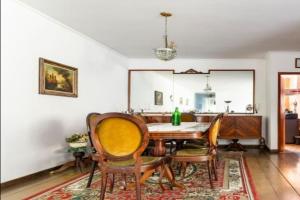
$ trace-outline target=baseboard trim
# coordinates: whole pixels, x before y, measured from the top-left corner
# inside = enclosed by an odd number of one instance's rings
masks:
[[[243,145],[243,144],[241,145],[247,149],[261,149],[259,147],[261,146],[257,145]],[[220,145],[219,143],[218,148],[222,148],[220,149],[225,148],[229,145]]]
[[[31,174],[15,179],[2,183],[1,184],[1,190],[11,186],[14,185],[27,181],[29,181],[38,177],[40,177],[44,175],[49,175],[50,172],[57,169],[63,165],[60,165],[47,169]]]
[[[271,149],[267,146],[264,147],[268,150],[269,153],[274,153],[275,154],[279,152],[279,150],[277,149]]]

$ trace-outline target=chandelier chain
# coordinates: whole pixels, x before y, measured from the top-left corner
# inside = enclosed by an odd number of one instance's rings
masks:
[[[166,15],[165,20],[165,47],[168,48],[168,39],[167,36],[168,38],[167,33],[167,18],[168,18]]]

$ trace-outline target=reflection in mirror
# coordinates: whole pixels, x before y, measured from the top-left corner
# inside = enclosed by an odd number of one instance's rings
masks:
[[[145,112],[168,112],[172,111],[174,107],[173,104],[173,71],[131,71],[131,80],[130,89],[131,93],[130,98],[131,109],[132,109],[136,112],[141,112],[142,110]]]
[[[169,71],[131,71],[130,98],[130,104],[131,108],[138,112],[142,110],[146,112],[171,112],[178,106],[181,112],[188,112],[193,111],[199,113],[213,113],[224,112],[226,111],[232,113],[249,113],[246,109],[249,105],[254,105],[254,70],[234,71],[235,70],[226,71],[217,71],[211,70],[209,74],[189,74],[175,73],[171,70]]]
[[[225,112],[227,108],[226,101],[232,101],[228,106],[229,108],[229,112],[241,113],[245,113],[248,104],[253,104],[253,71],[211,71],[208,78],[206,74],[174,74],[174,106],[177,106],[183,112],[193,111],[202,113],[213,112]]]

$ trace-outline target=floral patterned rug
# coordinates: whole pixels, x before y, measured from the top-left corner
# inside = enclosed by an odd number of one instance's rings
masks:
[[[218,181],[213,182],[214,187],[212,190],[210,187],[207,170],[205,163],[201,164],[192,164],[188,166],[185,178],[180,180],[179,176],[176,177],[180,183],[185,184],[185,189],[173,188],[173,191],[167,186],[164,188],[168,189],[163,192],[157,183],[158,175],[154,174],[146,183],[142,188],[142,199],[153,200],[161,200],[166,199],[171,200],[180,200],[185,199],[189,200],[193,199],[202,200],[258,200],[254,186],[245,161],[240,153],[234,152],[236,153],[223,153],[218,163],[217,173],[218,175]],[[88,174],[83,175],[60,185],[38,193],[27,198],[24,200],[59,200],[63,199],[82,200],[93,200],[99,199],[101,180],[101,175],[98,171],[94,177],[92,185],[90,189],[85,188],[88,178]],[[122,200],[135,199],[135,188],[124,190],[122,189],[121,178],[117,175],[113,193],[106,192],[105,199],[110,200],[115,199]],[[167,180],[163,180],[164,185],[168,184]]]

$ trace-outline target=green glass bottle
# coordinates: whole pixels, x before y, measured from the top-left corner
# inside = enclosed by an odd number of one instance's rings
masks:
[[[172,125],[175,126],[179,126],[181,123],[181,113],[179,111],[178,107],[176,107],[174,112],[172,114]]]

